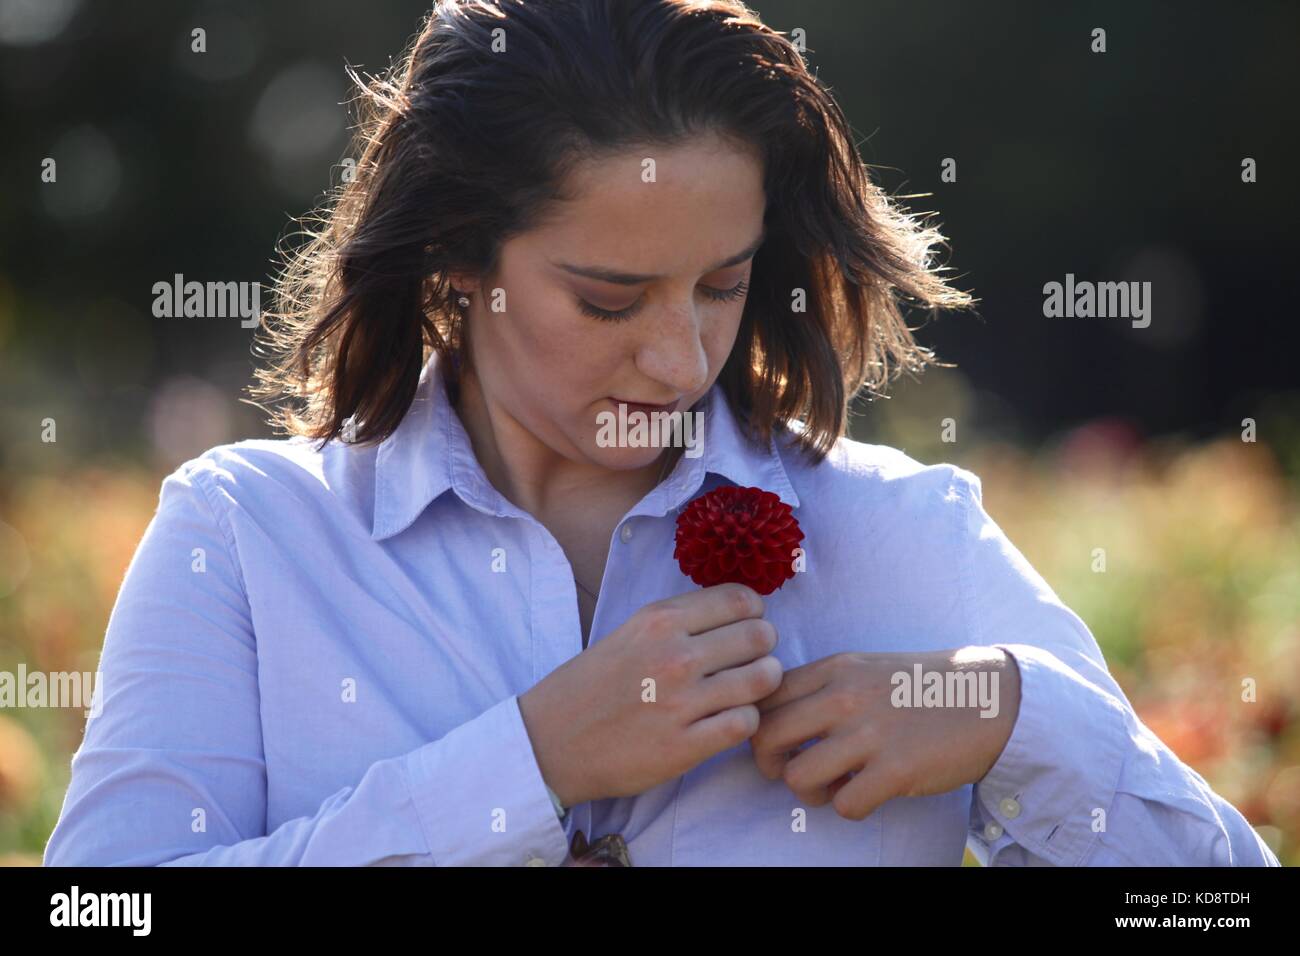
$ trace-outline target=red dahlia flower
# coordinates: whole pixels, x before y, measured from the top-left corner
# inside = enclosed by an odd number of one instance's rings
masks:
[[[775,494],[756,487],[723,486],[692,500],[678,517],[674,555],[684,573],[700,586],[707,587],[729,582],[743,583],[763,595],[770,594],[794,576],[795,549],[804,536],[790,507]]]

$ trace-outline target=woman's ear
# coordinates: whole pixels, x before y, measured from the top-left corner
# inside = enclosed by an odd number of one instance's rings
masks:
[[[467,295],[472,295],[480,291],[480,281],[478,276],[471,273],[453,272],[448,274],[453,296],[462,294]]]

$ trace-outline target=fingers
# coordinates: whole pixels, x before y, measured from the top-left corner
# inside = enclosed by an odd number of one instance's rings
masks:
[[[849,781],[838,788],[831,796],[837,815],[852,820],[861,820],[872,814],[881,806],[900,792],[898,783],[880,768],[869,765],[866,769],[853,775]]]
[[[750,742],[758,768],[768,780],[780,778],[793,751],[805,742],[815,737],[826,737],[832,729],[834,709],[826,705],[828,692],[824,689],[809,696],[798,699],[775,710],[764,710],[763,701],[757,705],[762,715],[760,727]],[[787,671],[783,677],[782,686],[787,682],[792,671]]]
[[[830,669],[824,663],[828,658],[819,660],[785,671],[781,685],[774,693],[761,701],[756,703],[763,715],[820,691],[830,679]]]
[[[761,618],[765,610],[763,598],[751,588],[737,583],[727,583],[671,597],[655,603],[652,607],[670,608],[679,611],[682,623],[689,634],[701,634],[734,622],[754,618]]]
[[[738,745],[753,734],[759,723],[758,709],[751,704],[745,704],[696,721],[687,727],[685,735],[689,745],[693,751],[692,766],[702,762],[717,753]]]
[[[843,775],[834,782],[828,788],[829,796],[833,799],[839,790],[852,779],[854,773],[850,772]]]
[[[830,786],[835,783],[837,791],[846,785],[850,774],[861,770],[866,762],[862,742],[848,731],[833,733],[794,755],[783,768],[781,775],[789,789],[811,806],[821,806],[831,800]]]
[[[768,621],[758,618],[740,621],[720,627],[705,633],[691,636],[692,652],[696,655],[701,675],[706,677],[756,660],[772,653],[778,642],[777,629]],[[780,686],[780,673],[778,680],[761,695],[766,697]],[[756,698],[751,698],[744,702],[755,702]]]
[[[779,660],[771,655],[762,657],[743,666],[729,668],[705,678],[701,683],[701,693],[699,697],[699,716],[709,715],[741,705],[750,704],[772,692],[780,683],[783,669]]]
[[[795,753],[780,755],[781,771],[777,774],[803,803],[816,807],[831,803],[839,816],[853,820],[864,820],[890,799],[908,792],[897,761],[890,761],[864,741],[860,733],[842,730],[833,732]],[[765,717],[759,732],[766,730]],[[759,738],[757,733],[751,740],[751,746]]]

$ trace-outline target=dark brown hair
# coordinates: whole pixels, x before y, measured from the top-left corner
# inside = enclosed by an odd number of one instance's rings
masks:
[[[355,442],[379,441],[391,434],[409,408],[430,350],[438,350],[453,377],[463,349],[462,317],[449,278],[452,273],[491,274],[503,242],[540,222],[575,162],[632,144],[676,144],[707,130],[758,148],[765,162],[767,240],[755,258],[736,344],[718,379],[732,406],[764,444],[776,423],[804,419],[799,445],[819,461],[846,429],[848,403],[863,387],[875,398],[901,369],[916,373],[938,361],[915,341],[902,310],[966,307],[974,300],[942,279],[933,257],[944,236],[903,211],[870,179],[839,106],[807,69],[798,48],[737,0],[439,0],[389,79],[355,79],[362,90],[355,177],[337,190],[277,277],[275,309],[263,331],[273,359],[249,394],[281,405],[270,421],[289,433],[326,441],[340,435],[351,417]]]

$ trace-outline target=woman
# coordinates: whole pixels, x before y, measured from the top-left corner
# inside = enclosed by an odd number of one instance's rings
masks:
[[[1083,622],[1064,606],[985,512],[976,475],[843,437],[847,400],[931,359],[913,340],[899,306],[961,307],[970,301],[940,278],[930,255],[942,237],[896,210],[862,170],[846,120],[791,45],[735,0],[493,2],[440,1],[393,81],[372,84],[358,167],[316,237],[289,264],[257,398],[290,401],[275,418],[291,437],[214,447],[168,477],[110,619],[101,664],[102,714],[89,722],[47,864],[558,865],[598,837],[621,836],[632,864],[958,865],[968,844],[983,863],[1016,865],[1278,864],[1248,823],[1140,723]],[[726,485],[770,491],[798,517],[804,549],[783,588],[763,595],[737,582],[697,588],[673,559],[677,514],[699,496]],[[694,447],[600,441],[602,421],[636,402],[701,417],[703,442]],[[927,692],[928,688],[979,687],[979,706]]]

